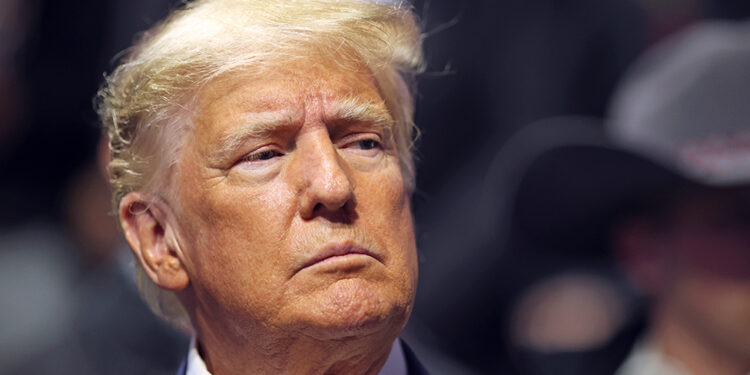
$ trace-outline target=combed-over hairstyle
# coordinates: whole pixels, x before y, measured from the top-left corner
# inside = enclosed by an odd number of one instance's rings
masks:
[[[393,134],[406,187],[411,191],[414,185],[413,141],[417,131],[413,121],[413,77],[422,67],[420,28],[407,2],[378,0],[198,0],[188,2],[142,36],[122,62],[106,80],[97,97],[97,110],[108,137],[111,154],[109,169],[113,191],[113,205],[116,213],[123,197],[132,191],[159,192],[168,185],[170,166],[176,162],[187,131],[192,125],[192,109],[199,90],[211,80],[230,72],[268,69],[296,59],[307,59],[312,54],[343,65],[364,64],[369,69],[394,120]],[[173,293],[158,288],[145,274],[137,261],[138,283],[143,297],[156,314],[183,327],[190,327],[187,314]]]

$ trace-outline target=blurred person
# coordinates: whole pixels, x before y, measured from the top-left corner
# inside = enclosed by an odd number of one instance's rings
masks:
[[[107,33],[96,26],[105,18],[101,12],[112,1],[95,1],[96,4],[3,0],[0,4],[0,144],[0,162],[3,178],[0,182],[4,208],[0,217],[0,307],[0,374],[69,374],[130,374],[134,373],[157,374],[165,366],[171,374],[188,343],[152,316],[138,295],[131,267],[117,255],[123,246],[121,237],[107,213],[110,200],[108,185],[92,157],[81,155],[93,153],[86,135],[101,133],[84,119],[92,116],[91,95],[101,77],[92,67],[98,56],[98,37]],[[135,342],[144,338],[143,332],[149,332],[148,342]],[[95,82],[89,87],[85,84],[91,76]],[[60,83],[69,79],[76,84]],[[64,53],[54,52],[62,46]],[[71,60],[87,62],[70,64]]]
[[[56,192],[64,187],[73,187],[77,183],[45,180],[44,186],[38,186],[26,177],[31,175],[45,179],[68,163],[55,152],[37,144],[33,148],[35,155],[45,155],[45,165],[51,162],[49,155],[54,155],[55,168],[43,168],[18,155],[20,150],[33,149],[22,147],[27,140],[39,141],[39,134],[34,133],[33,117],[48,103],[38,100],[30,86],[29,59],[38,46],[42,15],[43,1],[2,0],[0,4],[0,106],[0,173],[3,177],[0,181],[0,193],[3,209],[0,213],[0,306],[0,374],[28,360],[36,352],[52,347],[67,334],[75,307],[75,288],[82,271],[77,261],[76,241],[69,237],[67,229],[86,231],[85,223],[56,219],[60,201],[68,201],[69,195],[57,201]],[[70,95],[71,87],[66,87],[66,95]],[[54,84],[46,80],[47,89]],[[24,170],[21,174],[12,173],[15,170]],[[84,208],[77,212],[93,212]],[[32,102],[35,110],[28,111]],[[70,225],[64,228],[61,222]]]
[[[144,35],[100,90],[99,113],[110,140],[113,202],[126,238],[138,260],[138,281],[142,295],[156,313],[195,335],[180,374],[328,373],[333,374],[419,374],[427,373],[407,346],[397,338],[411,312],[417,282],[417,261],[410,204],[414,173],[411,147],[413,140],[413,98],[408,82],[421,65],[421,36],[417,22],[406,3],[361,0],[281,1],[204,0],[187,3]]]
[[[61,210],[62,221],[58,222],[41,219],[0,232],[0,289],[0,299],[5,307],[0,315],[0,374],[29,362],[41,363],[37,360],[40,352],[54,351],[63,342],[70,347],[69,337],[82,303],[83,290],[91,273],[112,260],[120,236],[107,214],[109,203],[109,193],[106,182],[94,162],[76,173],[65,185]],[[94,303],[85,303],[87,309],[91,309]]]
[[[177,332],[151,313],[148,307],[140,297],[136,285],[134,260],[110,216],[109,211],[111,196],[105,172],[109,159],[108,140],[103,136],[96,158],[72,177],[65,190],[63,205],[62,237],[57,246],[65,245],[70,256],[61,265],[75,266],[75,274],[68,280],[61,280],[54,290],[58,298],[66,300],[65,309],[53,309],[41,327],[54,322],[56,335],[50,335],[48,329],[46,342],[38,347],[14,349],[15,359],[0,368],[0,374],[74,374],[81,375],[112,374],[141,374],[162,375],[173,374],[183,357],[188,344],[187,336]],[[25,323],[18,336],[32,337],[35,330]],[[30,298],[17,297],[18,306],[28,310]],[[37,285],[43,295],[50,286]],[[18,313],[34,316],[27,311]]]
[[[746,105],[750,86],[750,23],[708,23],[697,25],[661,43],[638,62],[616,93],[604,131],[585,120],[527,128],[510,143],[522,155],[513,211],[517,229],[533,246],[554,248],[570,256],[609,247],[629,280],[646,298],[647,327],[615,374],[620,375],[746,374],[750,369],[750,240],[750,150],[750,106]]]
[[[420,97],[417,105],[416,122],[420,124],[418,190],[413,201],[421,263],[420,288],[407,331],[412,348],[440,349],[442,357],[459,361],[470,369],[464,372],[449,370],[444,374],[510,372],[503,336],[504,316],[514,291],[509,280],[528,272],[528,265],[512,264],[506,256],[507,250],[494,236],[505,224],[485,229],[483,217],[479,216],[486,203],[480,199],[485,174],[493,156],[513,131],[532,121],[549,116],[573,113],[602,116],[613,89],[625,69],[642,50],[644,17],[633,0],[579,1],[418,1],[414,2],[419,10],[429,35],[424,42],[429,64],[428,72],[419,76]],[[443,371],[435,365],[433,371]]]

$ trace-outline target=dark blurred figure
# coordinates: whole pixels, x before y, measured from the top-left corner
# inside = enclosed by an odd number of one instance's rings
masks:
[[[522,0],[496,1],[483,0],[467,2],[415,0],[427,26],[428,35],[425,41],[428,70],[419,81],[416,121],[423,131],[418,147],[421,160],[414,203],[420,253],[420,290],[409,330],[419,337],[414,346],[422,342],[441,351],[439,357],[453,357],[470,366],[469,373],[502,373],[509,370],[502,339],[502,323],[509,292],[506,275],[517,273],[522,269],[503,262],[503,252],[493,238],[494,228],[488,231],[480,214],[486,203],[480,199],[484,177],[493,155],[513,131],[530,122],[544,117],[573,113],[602,116],[613,89],[623,71],[640,52],[645,43],[645,15],[632,0],[581,1],[555,0],[529,1]]]
[[[8,147],[18,135],[25,101],[24,84],[21,79],[21,72],[22,46],[25,44],[31,22],[30,18],[33,13],[30,8],[33,8],[33,1],[5,0],[0,3],[0,40],[4,41],[0,45],[0,159],[1,161]]]
[[[56,318],[60,333],[30,353],[18,353],[22,358],[6,368],[0,367],[1,374],[138,374],[171,375],[180,362],[189,343],[187,336],[176,333],[153,315],[140,297],[136,286],[134,259],[126,244],[122,240],[114,221],[107,213],[111,210],[110,195],[106,178],[105,166],[109,159],[106,143],[100,142],[98,158],[73,176],[65,191],[63,204],[65,237],[59,240],[70,252],[76,254],[77,277],[59,289],[67,301],[64,319]],[[41,285],[43,290],[50,286]]]
[[[608,375],[613,373],[628,354],[642,326],[638,299],[633,290],[618,274],[611,255],[601,241],[603,220],[597,217],[578,227],[568,228],[568,223],[588,209],[610,211],[598,197],[607,196],[598,185],[580,193],[581,202],[559,196],[578,189],[568,187],[573,180],[591,178],[589,169],[578,170],[576,164],[560,156],[572,148],[593,144],[605,144],[600,120],[595,118],[568,116],[542,120],[525,127],[511,138],[499,153],[487,178],[487,184],[483,200],[486,204],[485,212],[480,214],[483,226],[497,228],[494,247],[504,250],[498,272],[497,296],[506,298],[506,313],[496,313],[500,325],[495,334],[503,337],[499,355],[508,355],[516,373],[525,375],[566,374]],[[594,157],[592,163],[604,163],[609,168],[609,160]],[[550,224],[548,219],[562,217]],[[541,191],[540,185],[552,192]]]
[[[25,24],[23,37],[14,61],[18,64],[13,76],[18,85],[10,96],[18,116],[12,141],[5,143],[0,154],[0,173],[3,177],[0,187],[0,203],[4,208],[0,213],[0,226],[9,227],[40,220],[58,220],[62,189],[68,178],[93,157],[98,131],[92,125],[95,118],[91,108],[91,93],[96,90],[100,75],[95,73],[100,64],[107,2],[87,0],[75,3],[37,0],[17,2],[24,11],[20,14],[3,13],[1,17]]]
[[[514,216],[517,231],[530,248],[547,249],[571,256],[608,249],[632,284],[646,299],[645,315],[647,323],[627,357],[607,371],[600,363],[603,357],[591,356],[574,364],[579,374],[610,373],[616,368],[616,375],[679,375],[746,374],[750,369],[750,251],[750,106],[750,23],[701,23],[659,44],[639,61],[616,94],[604,133],[591,123],[539,124],[520,133],[510,144],[526,153],[515,195]],[[536,363],[519,363],[520,368],[534,368],[538,374],[577,373],[569,367],[544,370],[540,364],[572,351],[535,345]]]
[[[97,127],[92,98],[112,57],[131,42],[137,33],[165,14],[174,1],[162,0],[127,1],[123,0],[64,2],[46,0],[28,1],[5,0],[0,3],[0,175],[0,274],[0,374],[169,374],[179,362],[188,344],[187,338],[176,334],[153,316],[137,294],[132,256],[121,240],[114,219],[107,213],[111,210],[108,185],[96,157],[96,144],[101,132]]]
[[[421,91],[416,120],[423,132],[419,151],[425,161],[420,167],[418,185],[425,193],[435,193],[470,166],[483,174],[491,157],[497,150],[499,143],[515,130],[528,123],[545,117],[567,114],[603,115],[613,88],[626,68],[645,46],[645,15],[634,0],[542,0],[538,1],[510,0],[503,1],[481,0],[468,2],[417,0],[415,4],[428,30],[425,45],[428,69],[419,82]]]

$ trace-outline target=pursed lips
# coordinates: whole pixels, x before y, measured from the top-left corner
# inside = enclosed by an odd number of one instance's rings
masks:
[[[345,242],[332,243],[324,246],[318,251],[311,256],[307,257],[303,264],[297,271],[298,272],[303,269],[307,268],[321,262],[334,257],[356,254],[367,255],[381,262],[383,262],[378,255],[367,247],[358,244],[351,241],[347,241]]]

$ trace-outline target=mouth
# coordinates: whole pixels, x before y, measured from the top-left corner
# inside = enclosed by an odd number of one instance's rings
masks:
[[[324,263],[332,263],[339,259],[343,260],[345,259],[361,257],[369,257],[379,261],[382,261],[373,251],[366,247],[352,242],[348,241],[346,242],[329,244],[322,247],[311,256],[306,259],[299,270],[300,270]]]

